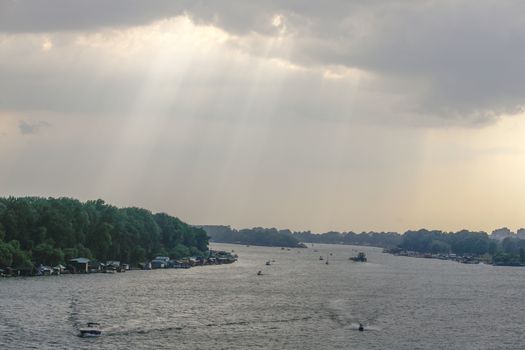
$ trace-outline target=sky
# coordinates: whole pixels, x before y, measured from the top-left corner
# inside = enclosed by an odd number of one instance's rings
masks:
[[[191,224],[224,224],[239,228],[259,226],[315,231],[401,231],[423,228],[456,231],[462,229],[490,231],[505,226],[513,230],[525,226],[525,36],[525,2],[500,0],[340,1],[281,1],[61,0],[20,1],[0,0],[0,196],[65,196],[85,200],[101,198],[116,206],[136,206],[174,215]]]

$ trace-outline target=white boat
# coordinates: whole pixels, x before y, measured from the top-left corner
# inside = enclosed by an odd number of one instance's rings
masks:
[[[80,329],[80,336],[83,337],[95,337],[100,336],[102,332],[99,327],[99,323],[93,322],[89,322],[86,327]]]

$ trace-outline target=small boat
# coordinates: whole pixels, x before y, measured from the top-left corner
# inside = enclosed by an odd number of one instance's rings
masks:
[[[267,262],[266,260],[266,265],[269,266],[271,265],[271,263],[269,259]]]
[[[262,271],[260,269],[257,273],[258,276],[262,275]]]
[[[80,336],[83,337],[93,337],[100,336],[102,332],[99,327],[99,323],[93,322],[89,322],[88,324],[87,322],[87,327],[83,328],[80,329]]]
[[[367,260],[366,256],[364,252],[359,252],[357,256],[353,257],[350,257],[349,260],[351,260],[355,262],[367,262]]]
[[[323,256],[321,256],[320,255],[319,260],[324,260]]]
[[[359,325],[358,331],[364,331],[364,327],[360,322]]]

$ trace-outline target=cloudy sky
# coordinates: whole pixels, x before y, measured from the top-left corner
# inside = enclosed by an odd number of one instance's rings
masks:
[[[0,0],[0,195],[68,196],[83,200],[100,198],[119,206],[139,206],[172,214],[192,224],[229,224],[236,227],[262,226],[320,231],[335,230],[403,230],[420,228],[490,230],[504,225],[514,230],[525,225],[525,2],[500,0],[373,1],[283,1],[59,0]]]

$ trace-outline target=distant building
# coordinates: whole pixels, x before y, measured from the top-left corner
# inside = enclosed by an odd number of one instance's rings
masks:
[[[493,231],[491,235],[489,237],[492,239],[498,240],[500,241],[506,239],[504,238],[512,237],[516,237],[516,235],[507,228],[505,227],[503,228],[497,229]]]

